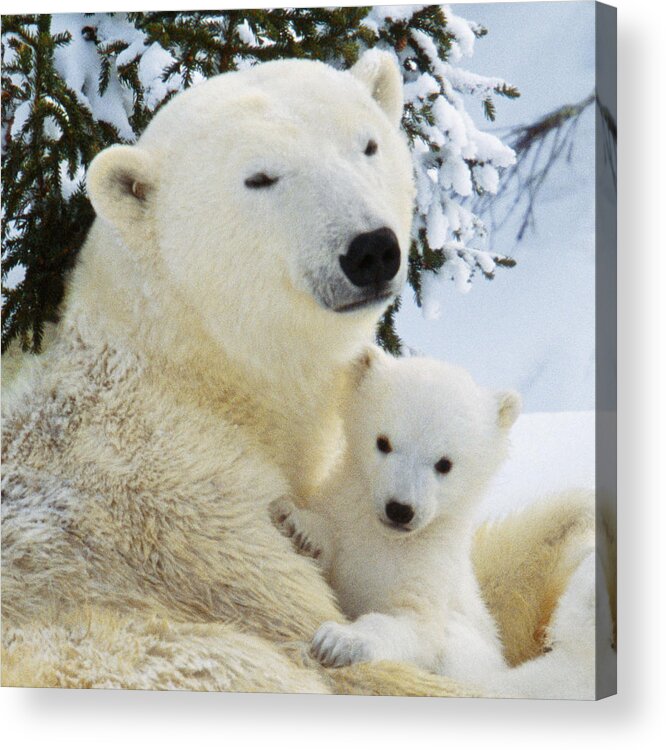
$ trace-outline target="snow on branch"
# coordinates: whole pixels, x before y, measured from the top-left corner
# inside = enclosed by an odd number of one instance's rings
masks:
[[[410,278],[417,300],[427,317],[438,316],[438,307],[429,300],[440,278],[451,278],[460,292],[468,291],[476,271],[491,279],[497,266],[511,266],[513,261],[487,247],[488,232],[480,217],[464,205],[469,196],[492,195],[498,191],[501,172],[515,164],[515,152],[497,137],[478,128],[466,108],[465,96],[477,97],[487,118],[494,119],[493,96],[518,97],[518,91],[502,79],[482,76],[467,71],[459,63],[473,54],[476,39],[486,33],[485,29],[458,16],[447,6],[378,6],[371,10],[364,24],[373,30],[378,44],[394,51],[403,72],[405,103],[403,125],[412,147],[417,189],[417,211],[413,227]]]

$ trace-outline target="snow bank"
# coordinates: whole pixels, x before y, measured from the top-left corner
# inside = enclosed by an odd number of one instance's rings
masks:
[[[512,431],[512,447],[509,459],[494,481],[477,513],[479,519],[494,518],[528,505],[536,499],[550,493],[573,488],[595,489],[595,413],[591,411],[578,412],[536,413],[521,415]]]

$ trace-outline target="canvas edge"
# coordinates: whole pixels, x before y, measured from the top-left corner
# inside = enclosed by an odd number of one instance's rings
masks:
[[[595,442],[596,464],[596,586],[597,604],[595,698],[599,700],[617,694],[617,661],[614,650],[608,650],[608,620],[600,615],[604,598],[609,602],[612,620],[613,648],[617,648],[616,572],[617,568],[617,233],[617,160],[613,169],[608,164],[608,131],[604,122],[604,109],[611,114],[617,124],[617,8],[596,1],[595,6],[595,81],[597,97],[595,112],[595,341],[595,400],[596,422]]]

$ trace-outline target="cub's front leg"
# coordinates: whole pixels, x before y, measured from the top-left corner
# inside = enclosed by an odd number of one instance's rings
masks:
[[[322,516],[310,510],[298,508],[289,497],[281,497],[271,503],[269,509],[272,522],[284,536],[289,537],[298,553],[314,558],[323,569],[327,569],[331,556],[331,544],[332,540],[327,520]]]
[[[388,614],[374,612],[363,615],[351,624],[342,624],[330,621],[323,623],[314,636],[311,649],[313,654],[324,666],[341,667],[358,662],[388,660],[393,661],[410,662],[427,669],[432,666],[434,655],[433,645],[424,624],[419,622],[416,616],[409,613]]]

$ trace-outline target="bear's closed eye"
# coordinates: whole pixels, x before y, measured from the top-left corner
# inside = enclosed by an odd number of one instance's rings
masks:
[[[249,177],[245,181],[245,185],[250,188],[255,189],[269,187],[278,182],[279,178],[277,177],[272,177],[262,172],[263,173],[257,173]]]

